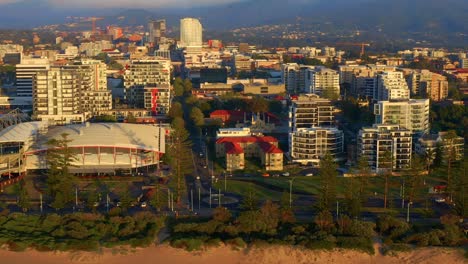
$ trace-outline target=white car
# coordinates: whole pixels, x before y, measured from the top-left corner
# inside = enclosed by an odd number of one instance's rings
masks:
[[[309,173],[305,174],[306,177],[310,177],[314,176],[313,173]]]
[[[140,206],[142,207],[140,208],[146,208],[147,207],[147,203],[146,202],[142,202]]]
[[[446,201],[445,198],[441,197],[437,197],[436,199],[435,197],[435,202],[440,203],[444,203]]]
[[[282,173],[282,176],[287,177],[291,176],[290,175],[290,173],[289,172],[286,172]]]

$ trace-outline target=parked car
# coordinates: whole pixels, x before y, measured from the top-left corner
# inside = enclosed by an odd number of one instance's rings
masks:
[[[146,202],[142,202],[140,206],[142,208],[146,208],[147,207],[147,203]]]
[[[264,177],[270,177],[270,174],[269,173],[265,173],[261,175]]]
[[[282,173],[282,176],[287,177],[291,176],[290,175],[290,173],[289,172],[286,172]]]
[[[436,199],[435,197],[435,202],[439,203],[443,203],[447,200],[445,198],[441,197],[437,197]]]
[[[314,176],[314,174],[312,173],[308,173],[303,176],[310,177]]]

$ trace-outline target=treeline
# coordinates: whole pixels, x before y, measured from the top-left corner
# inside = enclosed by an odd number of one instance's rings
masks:
[[[432,225],[422,225],[410,224],[393,216],[383,215],[374,222],[364,221],[351,218],[347,215],[342,215],[334,219],[331,213],[327,211],[323,211],[315,216],[311,223],[297,223],[291,211],[268,200],[260,209],[243,211],[237,217],[233,217],[227,208],[220,207],[215,209],[212,219],[188,219],[176,220],[170,225],[171,231],[170,245],[174,247],[185,249],[189,251],[200,250],[210,247],[225,244],[243,248],[247,246],[280,245],[300,246],[307,249],[318,250],[331,250],[336,248],[353,249],[374,255],[373,238],[381,237],[383,241],[382,249],[384,253],[410,250],[416,247],[431,246],[457,247],[463,245],[466,239],[457,217],[449,215],[442,217],[440,223]]]
[[[53,251],[57,250],[61,251],[76,250],[94,251],[102,247],[112,247],[122,245],[129,245],[133,247],[145,247],[152,244],[160,230],[164,225],[165,218],[161,217],[157,217],[153,214],[148,212],[143,212],[130,216],[126,216],[110,215],[106,216],[98,214],[80,213],[61,215],[56,214],[40,215],[31,215],[16,213],[0,216],[0,245],[8,245],[10,250],[21,251],[28,248],[32,248],[43,251]]]

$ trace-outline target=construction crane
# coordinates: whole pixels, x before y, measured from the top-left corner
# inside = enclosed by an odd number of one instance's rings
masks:
[[[101,20],[105,19],[101,17],[89,17],[88,19],[90,20],[87,20],[92,22],[92,31],[93,35],[96,34],[96,22],[100,20]]]
[[[365,48],[366,46],[370,46],[370,43],[353,43],[346,42],[342,43],[336,43],[336,45],[351,46],[360,46],[361,48],[360,57],[363,57],[365,53]]]
[[[67,19],[75,23],[87,23],[91,22],[92,24],[92,31],[93,35],[96,34],[97,30],[97,27],[96,22],[105,18],[101,17],[82,17],[68,16]]]

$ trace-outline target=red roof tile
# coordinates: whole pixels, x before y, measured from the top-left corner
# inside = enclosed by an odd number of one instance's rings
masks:
[[[226,142],[225,145],[226,154],[240,154],[244,153],[243,149],[236,143],[228,142]]]
[[[227,143],[225,142],[238,143],[247,143],[266,142],[278,142],[278,140],[276,138],[269,136],[258,137],[254,136],[250,136],[246,137],[225,137],[219,138],[216,142],[216,144]]]
[[[272,144],[267,142],[260,142],[259,145],[265,153],[276,154],[282,154],[283,152],[283,151],[279,149],[279,148]]]

